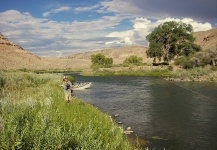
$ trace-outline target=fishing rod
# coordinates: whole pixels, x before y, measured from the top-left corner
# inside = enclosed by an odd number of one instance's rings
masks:
[[[217,103],[217,101],[209,97],[202,94],[191,89],[178,84],[178,83],[172,81],[166,80],[166,79],[162,77],[163,79],[173,84],[182,88],[186,90],[191,91],[191,92],[201,96],[202,97],[206,98],[207,100],[212,101]]]

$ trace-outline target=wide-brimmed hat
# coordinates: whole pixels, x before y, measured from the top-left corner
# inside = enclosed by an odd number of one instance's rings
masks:
[[[68,77],[66,76],[64,76],[63,79],[68,79]]]

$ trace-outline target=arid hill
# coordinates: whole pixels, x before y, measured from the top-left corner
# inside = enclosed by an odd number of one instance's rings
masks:
[[[114,48],[101,50],[86,52],[73,55],[69,56],[68,57],[68,58],[75,59],[86,59],[90,60],[91,59],[91,55],[95,54],[100,53],[104,55],[109,58],[113,58],[113,63],[115,64],[119,64],[123,63],[123,62],[126,58],[130,56],[135,55],[139,57],[142,57],[143,61],[147,63],[152,63],[152,59],[148,58],[147,59],[146,53],[147,47],[135,45],[131,46],[127,46],[118,48]]]
[[[123,63],[124,59],[132,55],[135,55],[143,58],[143,62],[145,62],[149,64],[152,63],[152,59],[146,57],[146,53],[147,47],[135,45],[118,48],[114,48],[94,51],[87,52],[71,55],[66,57],[58,58],[48,58],[40,57],[30,53],[26,50],[19,46],[14,44],[11,42],[0,33],[0,68],[5,70],[10,69],[24,69],[22,68],[31,69],[63,69],[70,68],[74,69],[78,68],[82,69],[83,68],[89,68],[91,64],[90,58],[92,54],[100,53],[108,57],[113,59],[114,64],[119,64]],[[217,46],[217,28],[206,31],[196,32],[193,35],[197,38],[195,43],[201,45],[204,51],[209,49],[216,50]]]
[[[37,56],[31,53],[19,46],[14,44],[11,42],[0,33],[0,69],[6,70],[13,69],[54,69],[59,68],[57,69],[73,68],[77,68],[79,67],[84,68],[88,66],[86,65],[85,65],[87,60],[85,59],[80,59],[74,58],[76,59],[64,58],[46,58]]]
[[[43,65],[44,61],[43,63],[42,58],[39,57],[30,53],[19,46],[14,44],[11,42],[1,34],[0,35],[0,69],[9,69],[26,68],[37,68],[37,66]]]
[[[201,46],[203,50],[213,50],[217,49],[217,28],[212,29],[207,31],[196,32],[193,34],[196,38],[196,42],[195,43]]]

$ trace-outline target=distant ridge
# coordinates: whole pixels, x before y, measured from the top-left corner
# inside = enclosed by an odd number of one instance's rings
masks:
[[[90,59],[91,57],[91,55],[99,53],[105,55],[106,57],[113,58],[113,63],[115,64],[119,64],[123,63],[124,60],[128,57],[134,55],[140,57],[142,57],[143,61],[148,62],[146,63],[151,63],[152,61],[152,59],[148,58],[147,59],[146,52],[148,48],[144,46],[134,45],[132,46],[127,46],[118,48],[114,48],[99,50],[87,52],[76,54],[68,56],[68,58],[86,59]]]
[[[87,52],[66,56],[68,57],[56,58],[48,58],[40,57],[31,53],[19,46],[12,43],[0,33],[0,69],[24,69],[22,68],[31,69],[65,69],[70,68],[74,69],[77,68],[82,69],[89,68],[91,64],[90,58],[92,54],[100,53],[108,57],[113,59],[114,64],[119,64],[123,63],[124,59],[132,55],[135,55],[143,58],[143,62],[152,63],[152,59],[146,57],[146,53],[147,47],[143,46],[136,45],[128,46],[117,48],[113,48]],[[217,28],[215,28],[210,30],[198,32],[193,33],[196,38],[196,44],[200,45],[204,50],[217,50]]]

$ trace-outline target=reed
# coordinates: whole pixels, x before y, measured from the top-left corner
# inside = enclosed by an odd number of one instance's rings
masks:
[[[127,140],[124,137],[120,128],[112,121],[110,117],[91,105],[83,102],[78,99],[73,99],[69,105],[65,105],[63,92],[60,86],[61,82],[61,76],[52,74],[37,74],[29,72],[0,72],[1,89],[0,94],[0,149],[6,150],[11,149],[32,149],[36,150],[40,149],[74,149],[76,150],[80,149],[109,150],[113,149],[118,150],[123,150],[140,149],[131,146]]]

